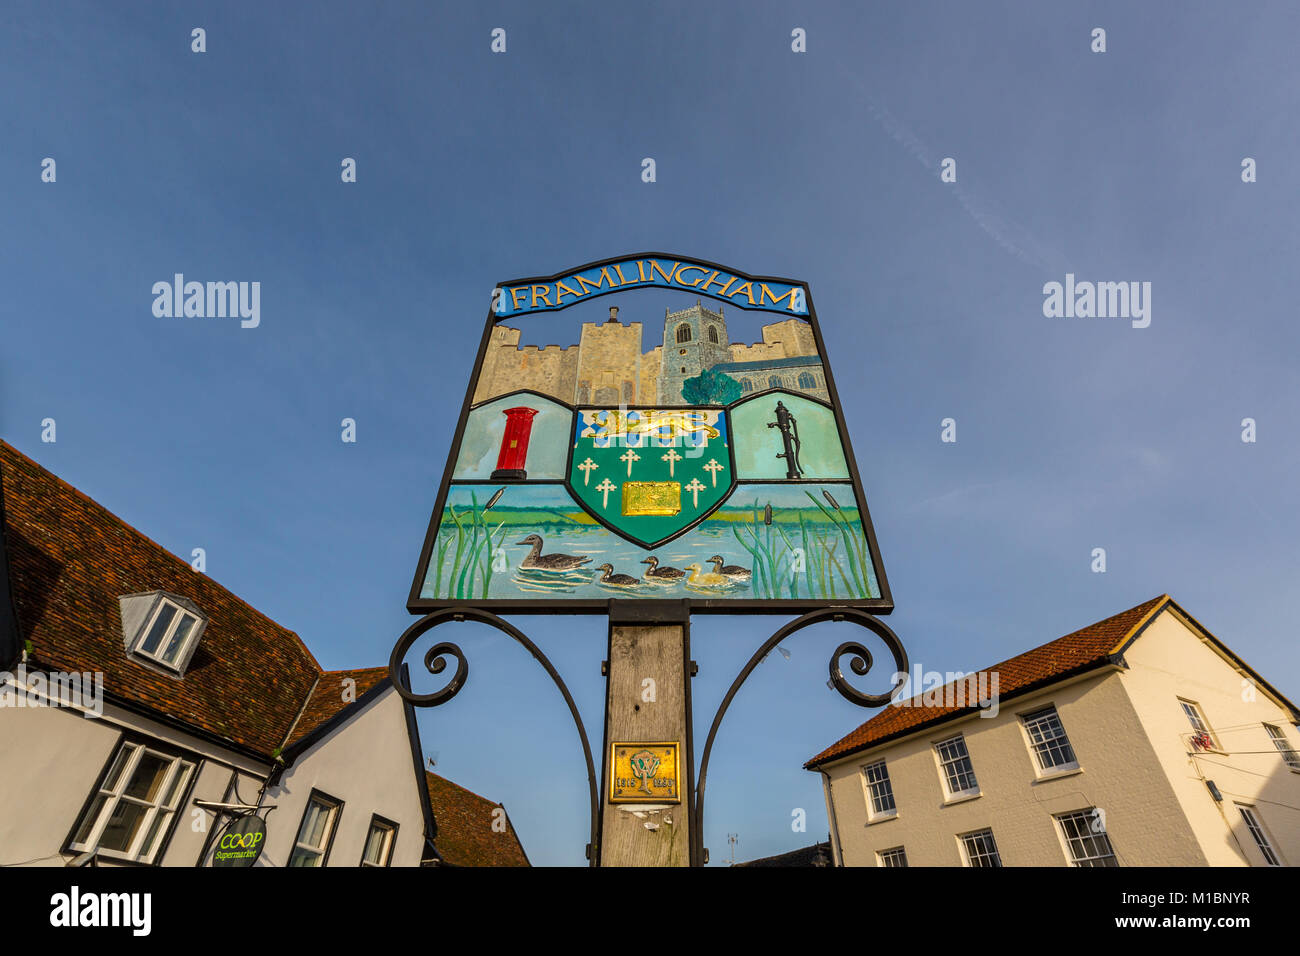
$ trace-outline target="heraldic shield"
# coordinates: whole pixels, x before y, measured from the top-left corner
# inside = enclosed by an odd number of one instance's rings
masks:
[[[649,550],[685,533],[720,507],[734,484],[734,468],[725,412],[717,408],[676,407],[664,409],[579,409],[575,417],[574,438],[565,485],[590,515],[620,536]]]

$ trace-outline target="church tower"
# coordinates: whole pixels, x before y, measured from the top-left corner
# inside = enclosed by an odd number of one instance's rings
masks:
[[[694,306],[674,313],[666,309],[657,401],[665,405],[679,405],[683,403],[682,385],[685,380],[700,375],[703,370],[731,360],[729,340],[722,307],[716,312],[703,306],[698,299]]]

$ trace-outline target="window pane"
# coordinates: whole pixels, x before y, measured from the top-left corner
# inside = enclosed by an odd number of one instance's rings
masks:
[[[320,867],[321,854],[300,847],[296,847],[293,852],[288,865],[291,867]]]
[[[198,620],[193,615],[184,614],[167,646],[165,652],[161,655],[161,659],[170,664],[175,663],[189,636]]]
[[[106,777],[101,789],[108,791],[116,791],[121,773],[129,757],[139,748],[131,745],[124,745],[119,750]]]
[[[146,835],[138,852],[138,859],[148,859],[161,832],[163,825],[171,814],[159,809],[154,815]]]
[[[161,801],[162,805],[168,808],[174,808],[176,801],[183,790],[193,765],[186,763],[181,763],[174,774],[164,797]]]
[[[109,798],[102,794],[98,794],[83,819],[73,840],[77,844],[83,844],[87,842],[94,827],[100,817]]]
[[[317,799],[311,799],[305,812],[296,843],[302,846],[319,851],[323,851],[329,832],[336,806]],[[301,863],[300,865],[318,865],[314,863]]]
[[[124,791],[125,794],[146,801],[153,802],[164,780],[171,762],[157,754],[146,751],[140,758],[133,774]]]
[[[363,862],[380,867],[386,863],[386,846],[391,830],[381,825],[375,824],[370,830],[367,839],[363,856]]]
[[[1257,846],[1270,866],[1279,866],[1280,862],[1253,811],[1249,807],[1239,806],[1238,808]]]
[[[118,800],[112,812],[110,819],[101,836],[98,846],[102,849],[124,852],[128,850],[148,810],[146,806],[126,800]]]
[[[176,614],[177,608],[173,605],[164,602],[144,640],[139,646],[139,650],[152,655],[156,652],[158,646]]]

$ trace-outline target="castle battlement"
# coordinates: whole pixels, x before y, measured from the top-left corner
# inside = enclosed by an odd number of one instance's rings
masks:
[[[711,318],[720,322],[724,322],[724,313],[721,305],[716,313],[707,307],[703,306],[701,300],[697,300],[696,305],[674,312],[665,309],[665,321],[699,313]]]
[[[525,388],[574,404],[679,403],[683,381],[721,363],[772,363],[801,356],[817,356],[811,326],[794,318],[762,326],[762,341],[754,344],[729,343],[722,306],[716,312],[698,302],[678,311],[665,310],[663,341],[643,353],[643,323],[582,322],[578,345],[520,345],[522,330],[503,325],[493,328],[474,397],[475,403]],[[821,379],[796,381],[793,376],[788,386],[820,395],[824,389]],[[746,371],[746,388],[770,387],[771,375],[760,379],[758,370]],[[678,338],[677,329],[684,322],[691,328]]]

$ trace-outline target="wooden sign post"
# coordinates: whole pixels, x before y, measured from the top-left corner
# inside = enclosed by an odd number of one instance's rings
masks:
[[[598,866],[692,866],[693,804],[693,753],[689,681],[696,668],[690,658],[687,602],[659,602],[655,605],[615,600],[611,601],[608,658],[603,668],[607,681]]]
[[[703,866],[707,861],[702,825],[707,764],[718,724],[741,684],[780,637],[822,620],[849,620],[881,635],[906,673],[902,644],[872,614],[888,614],[894,606],[812,300],[805,281],[749,274],[706,260],[651,252],[596,261],[548,276],[513,280],[495,288],[407,601],[407,610],[422,617],[401,636],[389,660],[394,687],[416,707],[441,706],[458,694],[468,677],[468,660],[456,642],[438,639],[423,657],[428,672],[441,675],[454,659],[455,674],[440,690],[420,695],[410,687],[402,659],[421,635],[445,623],[476,621],[512,637],[544,667],[568,706],[584,753],[591,811],[587,861],[598,866]],[[692,735],[690,618],[693,613],[799,615],[759,648],[726,695],[705,739],[697,776]],[[542,649],[500,614],[609,614],[603,742],[593,748],[573,697]],[[865,675],[872,655],[856,641],[841,644],[830,664],[831,686],[862,707],[889,701],[848,688],[838,665],[849,654],[854,674]],[[624,323],[613,305],[605,322],[592,321],[593,299],[633,292],[638,318]],[[543,345],[561,325],[533,321],[573,307],[567,335]],[[664,292],[662,320],[638,293],[649,288]]]

